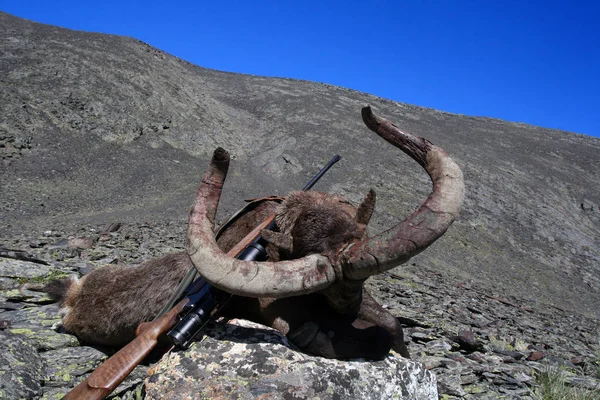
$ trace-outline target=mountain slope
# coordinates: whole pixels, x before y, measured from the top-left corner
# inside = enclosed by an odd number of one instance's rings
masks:
[[[220,213],[222,217],[240,207],[243,198],[284,193],[298,188],[336,152],[344,158],[315,189],[338,192],[357,202],[371,186],[378,192],[378,206],[371,230],[378,233],[422,203],[431,188],[427,176],[414,162],[370,133],[361,123],[360,107],[370,103],[378,114],[446,149],[463,168],[468,192],[462,215],[443,238],[403,268],[440,270],[457,282],[473,279],[497,291],[527,299],[531,305],[547,303],[597,316],[600,309],[600,139],[487,118],[467,117],[390,101],[347,89],[312,82],[268,78],[220,72],[197,67],[131,38],[74,31],[30,22],[0,12],[0,149],[4,163],[0,180],[0,234],[6,237],[27,231],[79,225],[91,221],[185,221],[191,199],[213,149],[221,145],[234,155]]]

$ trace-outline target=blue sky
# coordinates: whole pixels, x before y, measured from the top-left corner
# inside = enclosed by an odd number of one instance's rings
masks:
[[[475,116],[486,116],[575,132],[600,137],[600,1],[402,1],[398,0],[350,1],[260,1],[140,1],[0,0],[0,10],[35,21],[81,30],[132,36],[200,66],[221,70],[265,76],[287,77],[330,83],[402,102]]]

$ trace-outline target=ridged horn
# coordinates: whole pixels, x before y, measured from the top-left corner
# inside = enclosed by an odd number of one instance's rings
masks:
[[[391,144],[400,149],[420,164],[428,172],[433,184],[433,191],[418,210],[392,228],[374,237],[355,243],[347,248],[342,255],[341,259],[344,276],[350,279],[364,279],[372,275],[383,272],[403,263],[429,246],[445,232],[459,214],[464,198],[464,181],[461,169],[443,150],[427,140],[402,131],[392,123],[375,115],[369,106],[362,108],[363,120],[367,127]]]
[[[328,259],[320,255],[310,255],[296,260],[275,262],[262,262],[242,261],[229,256],[218,247],[214,238],[214,222],[217,208],[229,163],[229,155],[222,147],[215,150],[209,167],[198,190],[190,215],[188,231],[189,244],[188,249],[191,260],[200,274],[208,281],[216,287],[233,294],[249,297],[272,297],[277,298],[307,294],[324,289],[335,281],[335,273]]]

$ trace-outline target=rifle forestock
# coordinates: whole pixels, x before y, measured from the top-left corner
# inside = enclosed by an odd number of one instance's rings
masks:
[[[236,257],[240,255],[250,244],[260,236],[262,230],[266,229],[273,222],[275,218],[275,212],[266,218],[262,223],[257,226],[237,244],[232,248],[228,251],[227,255],[231,257]]]
[[[86,379],[69,392],[63,399],[67,400],[98,400],[103,399],[111,393],[151,351],[157,345],[158,337],[176,324],[178,316],[186,305],[188,298],[181,301],[167,313],[157,320],[141,324],[138,328],[138,336],[102,364]]]

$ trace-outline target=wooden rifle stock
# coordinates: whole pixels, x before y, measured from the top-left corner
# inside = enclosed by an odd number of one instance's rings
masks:
[[[138,336],[92,372],[89,377],[74,388],[65,396],[63,400],[88,400],[103,399],[111,393],[151,351],[157,345],[158,337],[176,324],[179,316],[189,299],[185,298],[178,303],[167,313],[157,320],[141,324],[138,328]]]
[[[233,256],[231,257],[236,257],[244,251],[254,240],[260,236],[261,231],[267,228],[274,221],[275,217],[275,212],[266,218],[262,223],[257,226],[241,241],[232,248],[227,254]]]

